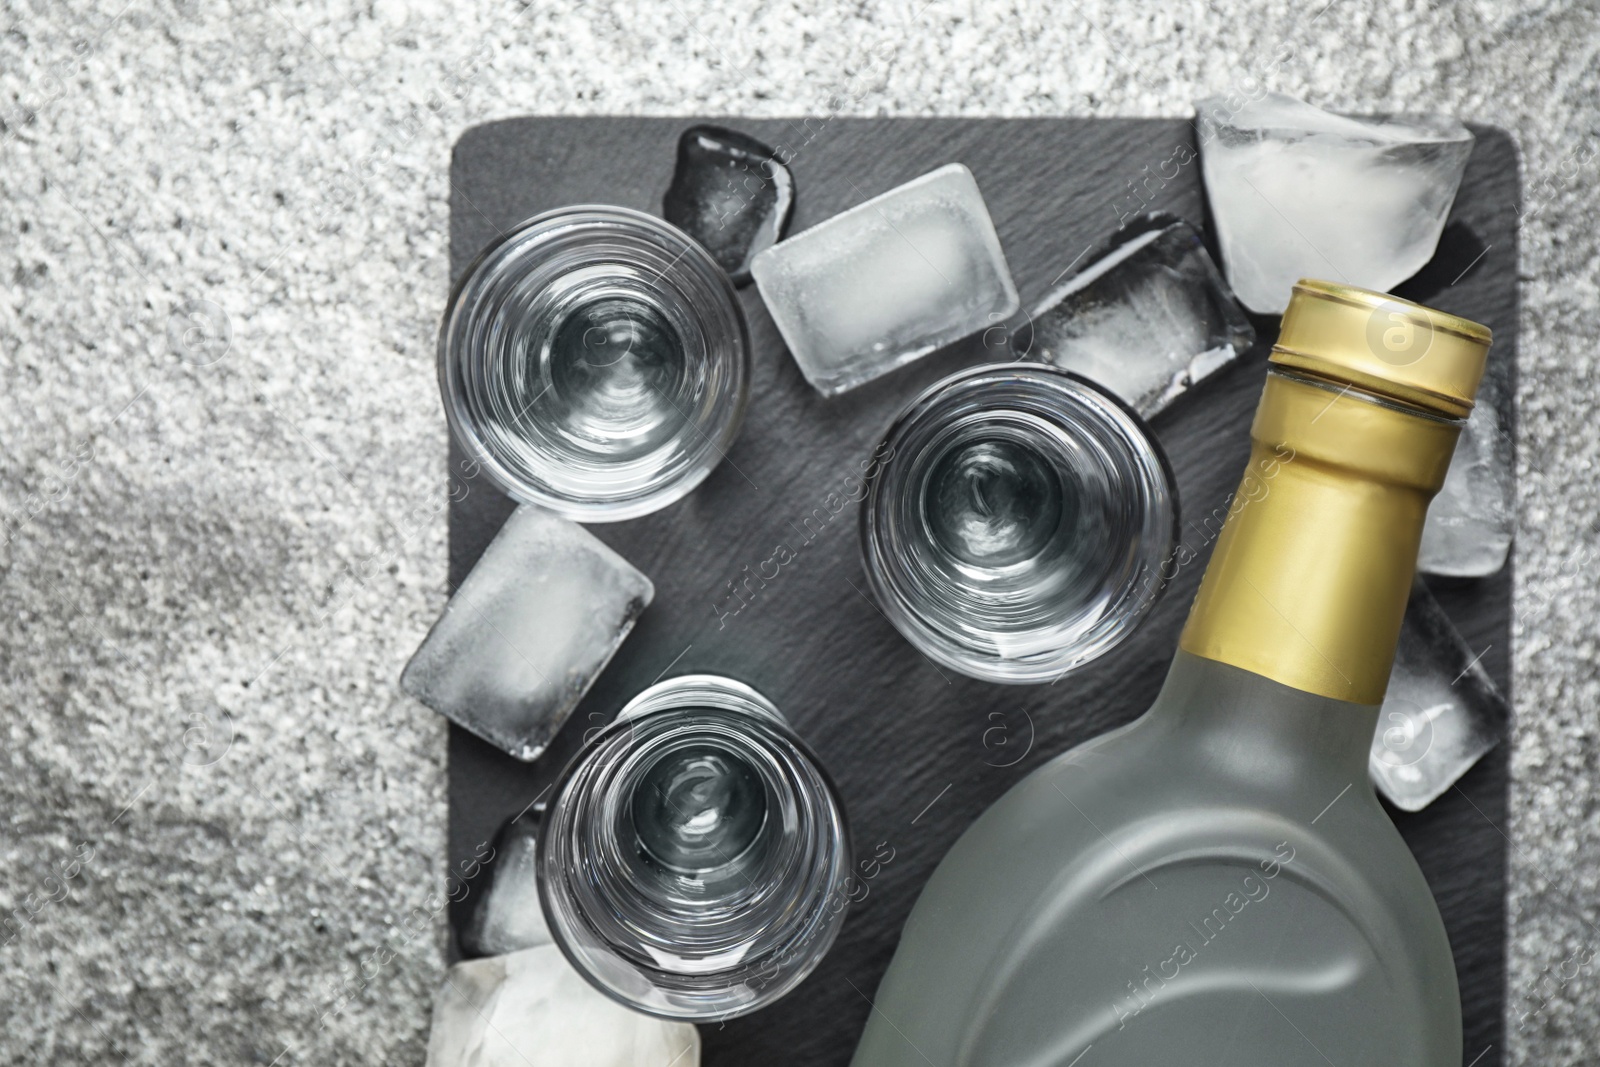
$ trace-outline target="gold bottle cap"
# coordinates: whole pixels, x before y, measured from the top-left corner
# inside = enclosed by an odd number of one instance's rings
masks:
[[[1446,417],[1463,418],[1469,414],[1484,371],[1491,330],[1477,323],[1386,294],[1324,281],[1304,279],[1295,284],[1270,361],[1325,379],[1348,384]]]

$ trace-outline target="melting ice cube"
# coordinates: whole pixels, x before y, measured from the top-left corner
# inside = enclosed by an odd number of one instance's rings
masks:
[[[494,840],[492,857],[485,863],[486,875],[467,897],[470,912],[461,934],[461,950],[470,957],[502,955],[552,942],[538,893],[536,855],[542,816],[539,810],[531,808],[507,821]]]
[[[750,282],[750,258],[780,240],[794,204],[795,190],[792,175],[770,147],[744,134],[717,126],[699,125],[686,130],[679,139],[675,172],[663,200],[663,217],[705,246],[739,286]]]
[[[1039,359],[1079,373],[1111,389],[1143,415],[1152,416],[1198,382],[1244,353],[1254,341],[1254,330],[1213,263],[1198,234],[1186,221],[1160,212],[1132,220],[1103,245],[1080,272],[1047,296],[1031,315],[1032,335],[1020,330],[1012,340],[1019,356]]]
[[[621,643],[653,596],[651,581],[579,525],[524,504],[512,514],[454,596],[401,675],[404,690],[453,721],[519,759],[532,760],[541,753]]]
[[[599,992],[572,968],[556,945],[545,945],[515,953],[459,963],[450,968],[436,996],[426,1067],[699,1067],[700,1038],[694,1025],[657,1019],[631,1011]]]
[[[755,256],[751,270],[766,305],[808,382],[829,397],[864,383],[947,344],[1004,321],[1017,311],[1018,297],[989,213],[971,171],[961,164],[950,163],[823,222]]]
[[[1395,662],[1369,756],[1369,771],[1377,788],[1396,806],[1407,811],[1420,811],[1449,788],[1499,742],[1509,725],[1509,708],[1492,680],[1420,579],[1413,586],[1399,640]]]
[[[1457,577],[1480,577],[1496,572],[1504,565],[1513,539],[1515,520],[1515,498],[1511,428],[1513,402],[1508,366],[1501,366],[1491,353],[1490,365],[1479,390],[1476,404],[1460,436],[1444,485],[1430,505],[1419,554],[1419,568],[1427,573]]]
[[[1256,101],[1214,96],[1196,104],[1202,169],[1228,279],[1241,301],[1253,311],[1278,314],[1286,307],[1294,282],[1303,277],[1319,278],[1386,292],[1418,271],[1433,255],[1472,147],[1473,135],[1454,118],[1407,114],[1383,119],[1360,119],[1332,114],[1283,94],[1271,93]]]

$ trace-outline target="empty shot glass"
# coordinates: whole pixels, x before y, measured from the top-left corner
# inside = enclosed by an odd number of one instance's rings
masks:
[[[771,702],[747,685],[717,675],[686,675],[661,682],[643,691],[567,766],[553,791],[538,855],[539,891],[552,935],[574,966],[600,990],[630,1007],[661,1017],[692,1020],[722,1019],[747,1013],[785,994],[810,973],[831,945],[847,910],[851,849],[842,804],[828,776]]]
[[[457,284],[442,324],[439,346],[440,387],[451,432],[497,487],[519,502],[535,504],[578,522],[617,521],[650,513],[688,494],[721,460],[739,430],[749,389],[749,343],[745,320],[727,275],[698,243],[664,221],[621,207],[577,205],[531,218],[485,250]]]
[[[860,535],[866,576],[883,612],[908,641],[935,662],[972,677],[1002,683],[1049,682],[1103,654],[1128,636],[1160,595],[1176,540],[1178,514],[1174,476],[1161,450],[1134,412],[1107,390],[1077,375],[1035,363],[987,364],[946,378],[913,401],[891,427],[878,452],[894,456],[862,501]]]

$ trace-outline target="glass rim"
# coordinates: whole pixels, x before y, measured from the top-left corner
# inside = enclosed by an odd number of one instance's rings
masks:
[[[1082,375],[1034,360],[983,363],[955,372],[926,388],[900,411],[880,440],[877,451],[889,450],[899,462],[908,431],[939,405],[954,405],[989,382],[1014,383],[1022,377],[1056,388],[1063,398],[1071,397],[1075,415],[1085,415],[1116,431],[1110,439],[1121,442],[1123,453],[1147,479],[1154,503],[1170,510],[1170,519],[1160,529],[1159,550],[1146,555],[1155,561],[1154,574],[1133,575],[1119,586],[1122,597],[1145,590],[1130,606],[1119,599],[1116,609],[1103,611],[1093,627],[1047,652],[1031,651],[1024,657],[1007,658],[996,653],[981,653],[951,630],[930,619],[899,577],[892,562],[895,552],[884,544],[890,488],[896,480],[886,474],[874,480],[859,509],[858,526],[860,559],[875,600],[896,630],[917,650],[938,665],[982,681],[1021,685],[1052,682],[1093,662],[1130,638],[1160,599],[1169,583],[1161,570],[1175,552],[1182,524],[1177,479],[1168,457],[1143,416],[1111,390]],[[1141,513],[1153,511],[1148,505],[1141,505]],[[909,481],[897,487],[912,489]]]
[[[826,909],[855,865],[852,839],[842,794],[825,765],[772,702],[752,686],[723,675],[701,672],[665,678],[640,691],[624,705],[618,716],[571,756],[551,787],[537,846],[537,890],[553,941],[571,965],[594,988],[621,1005],[658,1018],[690,1022],[728,1019],[751,1013],[784,996],[813,972],[834,943],[848,913],[848,895],[836,913]],[[696,708],[711,716],[746,718],[762,732],[778,736],[808,766],[826,799],[825,826],[834,829],[836,846],[827,857],[827,889],[784,943],[757,956],[756,979],[771,971],[772,976],[735,1003],[693,990],[664,990],[614,945],[595,935],[599,950],[584,954],[590,943],[575,944],[564,909],[574,909],[571,889],[554,887],[545,873],[552,843],[563,830],[564,801],[574,780],[622,734],[633,734],[658,717]],[[640,996],[632,996],[610,977],[618,971],[637,974],[644,989]],[[692,696],[725,687],[730,700],[699,703]],[[736,976],[751,968],[742,958],[738,967],[727,971],[708,971],[691,977],[706,979],[721,973]],[[681,704],[653,702],[677,693],[690,698]],[[749,987],[748,980],[730,981],[729,988]],[[616,755],[621,762],[635,757],[625,751]]]
[[[525,219],[484,245],[452,285],[441,322],[436,349],[436,370],[449,436],[500,491],[517,502],[536,505],[570,520],[585,523],[623,521],[649,515],[688,495],[720,464],[737,437],[747,409],[752,375],[752,357],[748,323],[732,280],[705,248],[676,226],[643,211],[618,205],[587,203],[554,208]],[[697,458],[674,477],[645,490],[622,494],[564,492],[514,471],[480,431],[465,399],[458,328],[468,308],[466,298],[473,283],[481,281],[497,259],[529,242],[544,241],[585,226],[608,226],[632,231],[638,237],[672,246],[678,252],[667,270],[695,270],[733,325],[730,385],[725,391],[726,404],[716,421],[687,421],[681,433],[698,437]],[[708,343],[706,359],[714,362],[716,354]]]

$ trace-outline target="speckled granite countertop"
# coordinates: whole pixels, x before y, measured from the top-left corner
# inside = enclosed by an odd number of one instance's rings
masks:
[[[1517,708],[1508,1030],[1515,1064],[1591,1064],[1600,1030],[1600,814],[1593,739],[1600,726],[1595,423],[1600,235],[1600,12],[1590,3],[1424,5],[1356,2],[881,4],[600,3],[524,6],[515,0],[235,3],[20,0],[6,5],[0,51],[0,510],[1,905],[31,918],[0,952],[0,1061],[19,1063],[421,1064],[444,936],[444,726],[396,687],[400,668],[445,599],[444,427],[435,392],[433,341],[445,295],[448,159],[455,138],[480,121],[533,112],[1183,115],[1194,98],[1255,80],[1328,106],[1360,111],[1438,109],[1510,129],[1524,163],[1521,504],[1516,609]],[[183,345],[196,316],[226,330],[227,346]]]

